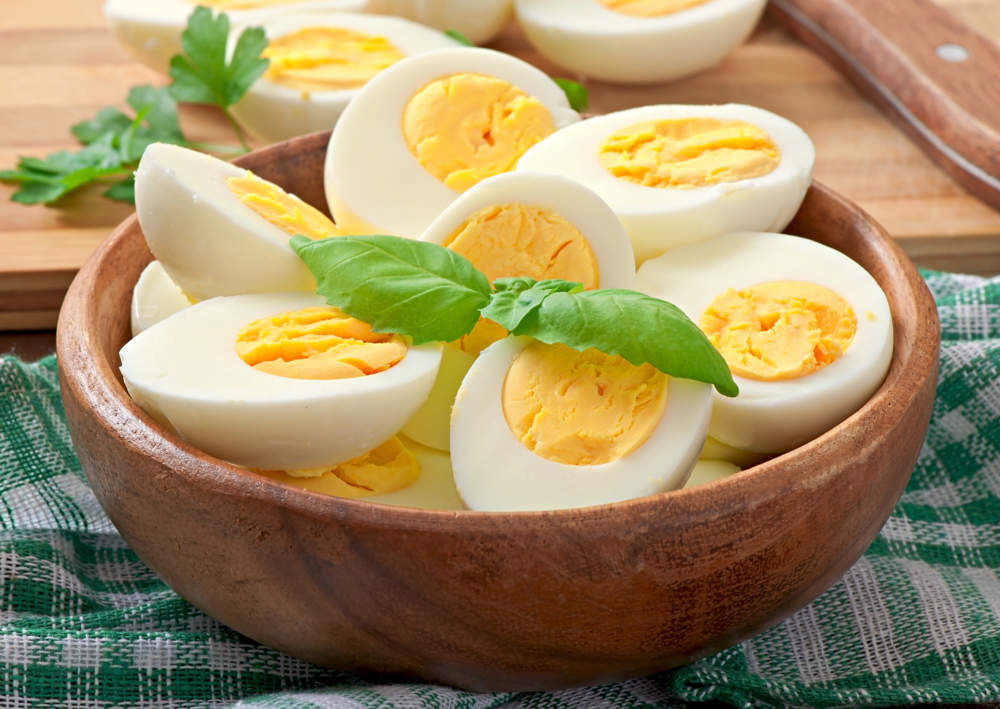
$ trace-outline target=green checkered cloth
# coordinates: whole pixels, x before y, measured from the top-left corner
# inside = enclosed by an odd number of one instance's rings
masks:
[[[633,681],[552,693],[475,694],[429,685],[373,682],[307,664],[256,644],[205,616],[168,589],[123,542],[87,487],[71,445],[60,402],[54,357],[29,365],[11,357],[0,362],[0,706],[103,707],[404,707],[408,708],[688,706],[711,700],[746,707],[1000,702],[1000,462],[1000,280],[924,272],[939,306],[942,328],[940,380],[930,430],[910,484],[871,548],[831,589],[782,624],[738,646],[682,668]]]

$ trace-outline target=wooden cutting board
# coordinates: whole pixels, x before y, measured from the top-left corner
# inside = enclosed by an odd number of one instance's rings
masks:
[[[967,194],[820,58],[793,39],[767,16],[750,41],[717,67],[691,78],[666,85],[633,88],[590,83],[591,110],[600,113],[651,103],[750,103],[775,111],[802,125],[817,147],[816,177],[859,203],[890,231],[919,265],[973,273],[1000,273],[1000,214]],[[128,87],[143,83],[164,84],[166,79],[135,63],[105,30],[98,0],[4,0],[0,21],[0,167],[13,167],[19,155],[39,155],[76,146],[67,128],[107,105],[123,106]],[[11,186],[0,185],[0,330],[53,328],[65,288],[90,252],[132,209],[101,198],[95,190],[72,195],[55,208],[27,207],[9,201]],[[937,0],[949,11],[1000,45],[1000,4],[992,0]],[[206,142],[232,142],[225,120],[209,109],[184,107],[181,124],[191,139]],[[514,25],[493,46],[532,61],[555,76],[566,74],[537,56]]]

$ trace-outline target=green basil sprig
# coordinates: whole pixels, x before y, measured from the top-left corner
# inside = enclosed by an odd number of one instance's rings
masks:
[[[491,319],[515,335],[526,335],[550,344],[561,343],[580,351],[591,347],[638,365],[647,362],[668,375],[711,383],[723,395],[736,396],[739,391],[723,358],[698,327],[676,306],[644,294],[622,289],[584,290],[581,284],[558,280],[535,281],[525,277],[498,279],[491,287],[486,277],[465,258],[447,248],[430,243],[383,235],[337,237],[314,241],[302,236],[292,237],[291,246],[315,276],[318,293],[347,314],[370,324],[376,332],[392,332],[410,336],[416,344],[433,341],[453,341],[470,332],[480,317]]]

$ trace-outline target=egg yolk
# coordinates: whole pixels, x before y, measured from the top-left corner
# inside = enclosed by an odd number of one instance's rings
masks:
[[[730,289],[716,297],[702,316],[699,325],[722,354],[734,375],[762,381],[788,380],[809,374],[837,360],[849,347],[856,333],[858,319],[846,301],[831,290],[813,283],[794,281],[775,281],[756,285],[741,291]]]
[[[768,135],[758,127],[747,122],[709,118],[686,118],[644,122],[630,126],[611,135],[600,148],[598,159],[606,170],[616,177],[644,186],[659,188],[692,188],[759,177],[773,171],[780,163],[780,151]]]
[[[420,467],[415,455],[395,436],[374,449],[358,457],[332,467],[289,471],[256,471],[272,479],[298,487],[340,497],[357,498],[390,493],[404,488],[416,481],[420,474]]]
[[[336,379],[363,376],[387,370],[403,359],[408,348],[402,336],[373,333],[369,325],[328,306],[319,306],[276,315],[251,322],[238,333],[235,345],[236,354],[245,362],[259,371],[283,377],[302,379]]]
[[[559,214],[545,208],[515,204],[505,204],[487,207],[474,212],[443,244],[465,257],[488,277],[490,282],[503,277],[526,276],[536,280],[559,279],[580,282],[589,290],[599,286],[598,265],[590,245],[577,228]],[[491,321],[482,318],[472,332],[459,340],[459,347],[467,353],[477,355],[487,346],[507,335],[506,329]]]
[[[260,178],[247,171],[243,177],[228,177],[226,183],[231,192],[243,203],[264,219],[291,235],[300,234],[314,240],[343,234],[329,218],[315,208],[296,197],[287,193],[276,185]]]
[[[625,14],[648,17],[666,15],[695,6],[702,4],[708,0],[599,0],[606,8]]]
[[[276,5],[284,5],[301,3],[303,0],[187,0],[192,4],[207,6],[217,10],[232,10],[253,9]]]
[[[502,79],[472,73],[460,73],[435,80],[423,87],[408,101],[402,116],[402,133],[410,151],[427,171],[451,189],[462,192],[488,177],[512,170],[525,151],[556,130],[551,115],[542,103]]]
[[[361,86],[382,70],[405,57],[404,53],[385,38],[342,28],[330,27],[309,27],[271,41],[261,55],[271,61],[264,78],[287,87],[304,92],[355,88]]]
[[[509,429],[527,448],[543,458],[570,465],[597,465],[620,459],[639,447],[647,440],[661,419],[666,405],[668,377],[648,364],[634,366],[618,356],[611,356],[593,349],[579,352],[560,344],[532,343],[515,358],[508,371],[502,387],[502,407]]]

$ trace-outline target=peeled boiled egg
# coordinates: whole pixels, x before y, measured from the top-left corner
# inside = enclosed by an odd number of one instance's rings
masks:
[[[464,379],[452,412],[451,455],[456,488],[468,507],[479,510],[538,510],[597,505],[656,493],[684,485],[703,443],[711,409],[711,387],[707,384],[665,376],[647,364],[639,367],[591,349],[581,353],[562,345],[545,345],[529,338],[513,337],[496,342],[481,354]]]
[[[136,283],[133,292],[130,311],[131,329],[133,336],[180,310],[193,304],[171,279],[158,261],[154,260],[145,267]]]
[[[106,0],[103,9],[105,18],[112,32],[135,59],[147,66],[164,74],[168,73],[170,58],[181,51],[180,38],[190,15],[198,5],[207,6],[217,12],[226,12],[232,24],[257,25],[278,13],[284,14],[307,11],[329,11],[360,12],[366,9],[368,0],[141,0]]]
[[[435,0],[431,2],[424,0],[369,0],[369,12],[396,15],[442,30],[453,29],[461,33],[474,44],[482,44],[490,41],[506,26],[512,15],[512,0]]]
[[[351,13],[303,13],[266,20],[262,25],[270,42],[262,55],[271,61],[268,70],[231,109],[237,120],[258,137],[269,143],[312,132],[331,129],[359,88],[380,71],[405,57],[435,49],[455,47],[456,42],[441,32],[404,19]],[[231,44],[235,42],[235,32],[231,37]]]
[[[212,298],[183,310],[140,333],[121,349],[121,373],[130,395],[147,413],[197,448],[230,462],[260,470],[304,471],[340,463],[366,453],[395,434],[422,403],[434,380],[440,359],[440,346],[409,346],[401,336],[377,335],[366,325],[326,306],[320,296],[301,293],[278,293]]]
[[[423,233],[421,240],[444,245],[465,257],[491,280],[522,275],[539,281],[554,278],[582,283],[585,288],[632,288],[635,272],[630,243],[617,217],[599,197],[584,186],[559,176],[516,172],[489,177],[458,197]],[[494,323],[482,321],[471,334],[445,348],[438,379],[426,403],[403,430],[410,437],[432,447],[447,450],[449,443],[449,414],[462,379],[478,352],[507,333]]]
[[[512,170],[527,149],[564,126],[579,120],[559,86],[535,67],[509,55],[485,49],[455,48],[423,53],[392,64],[361,88],[334,128],[326,157],[324,181],[328,203],[337,224],[351,233],[384,233],[415,238],[460,194],[486,178]]]
[[[454,484],[448,455],[413,442],[402,437],[394,437],[362,456],[314,475],[291,475],[278,471],[257,471],[271,479],[295,487],[325,494],[390,505],[429,509],[455,510],[464,508]]]
[[[559,131],[528,150],[518,163],[517,170],[560,174],[585,184],[603,198],[623,222],[639,263],[677,245],[697,241],[733,231],[781,231],[795,215],[810,183],[814,157],[813,145],[806,134],[792,122],[767,111],[738,103],[717,106],[675,105],[646,106],[595,117]]]
[[[690,74],[714,65],[746,39],[757,23],[764,8],[765,0],[516,0],[517,17],[529,40],[544,56],[578,75],[613,82],[630,84],[666,81]]]
[[[288,245],[291,235],[300,234],[316,239],[341,233],[324,214],[277,186],[218,158],[177,146],[157,143],[146,148],[135,175],[136,212],[150,250],[176,285],[193,300],[252,292],[316,291],[312,274]]]
[[[886,297],[870,274],[846,255],[816,242],[791,235],[766,233],[735,233],[679,247],[641,266],[637,275],[637,289],[675,304],[706,332],[728,363],[741,392],[734,398],[715,397],[709,435],[727,446],[744,451],[773,454],[783,452],[822,434],[858,409],[877,390],[889,367],[893,343],[891,315]]]

